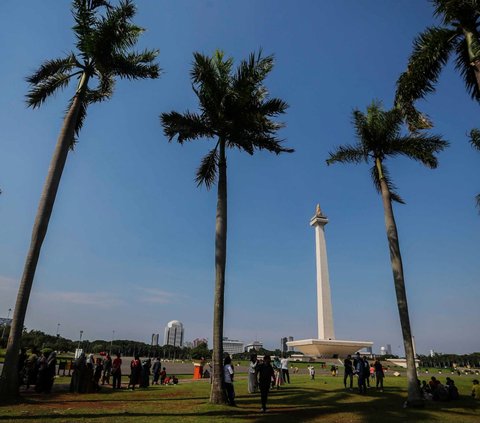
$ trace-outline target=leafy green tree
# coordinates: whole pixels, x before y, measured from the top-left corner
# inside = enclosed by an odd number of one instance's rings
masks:
[[[210,358],[210,352],[206,343],[201,343],[195,347],[191,349],[191,355],[192,359]]]
[[[420,129],[432,126],[428,119],[415,108],[414,103],[435,90],[441,71],[451,56],[455,55],[455,67],[458,73],[463,77],[467,91],[474,100],[480,101],[480,37],[478,29],[480,22],[480,0],[432,0],[435,8],[434,15],[442,20],[442,25],[429,27],[414,39],[413,51],[409,59],[407,69],[398,79],[395,103],[402,111],[411,129]]]
[[[222,345],[223,331],[225,276],[227,241],[227,164],[226,149],[231,148],[242,150],[252,155],[255,151],[264,149],[277,154],[294,150],[282,146],[275,133],[284,125],[271,119],[284,113],[288,105],[279,98],[269,98],[267,89],[264,84],[264,80],[273,68],[273,56],[262,57],[261,53],[251,54],[248,60],[242,60],[235,73],[233,70],[233,58],[225,59],[223,52],[218,51],[211,57],[194,52],[194,62],[191,77],[194,91],[198,98],[200,109],[199,114],[188,111],[182,114],[174,111],[161,114],[161,120],[165,134],[170,141],[176,138],[179,144],[201,138],[214,139],[214,148],[204,157],[196,174],[196,182],[209,188],[218,180],[215,245],[215,280],[213,338],[213,380],[210,401],[216,404],[224,403],[225,399],[223,384],[223,349]]]
[[[57,142],[41,197],[32,233],[31,241],[18,293],[0,386],[0,394],[18,395],[17,361],[21,335],[30,293],[41,248],[47,229],[61,177],[68,153],[73,147],[86,117],[87,108],[91,104],[109,99],[113,93],[115,77],[131,79],[150,78],[158,78],[160,68],[154,62],[158,52],[153,50],[145,50],[139,53],[131,50],[144,30],[131,22],[137,10],[131,0],[120,1],[117,6],[112,6],[107,0],[74,0],[72,10],[75,23],[73,30],[77,39],[76,52],[72,52],[65,57],[46,61],[41,65],[37,71],[27,78],[31,88],[27,95],[27,105],[33,108],[40,107],[48,97],[68,85],[71,80],[78,80],[76,91],[70,101]],[[93,89],[90,85],[91,82],[98,84]]]
[[[437,168],[437,159],[435,154],[443,150],[449,144],[438,136],[429,136],[419,133],[414,136],[410,135],[401,136],[402,114],[398,109],[383,111],[380,102],[373,102],[367,109],[366,115],[357,109],[353,113],[353,119],[357,140],[357,144],[341,146],[335,151],[330,154],[327,164],[339,163],[353,163],[358,164],[363,162],[373,164],[370,170],[374,185],[381,195],[384,209],[384,216],[399,314],[407,362],[408,396],[408,403],[413,405],[420,401],[421,397],[417,382],[417,376],[405,285],[402,260],[396,224],[393,211],[392,202],[405,203],[396,192],[385,164],[387,158],[401,155],[420,162],[430,168]]]

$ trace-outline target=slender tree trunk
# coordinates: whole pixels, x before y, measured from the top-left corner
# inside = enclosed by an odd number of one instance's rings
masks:
[[[19,288],[8,341],[4,365],[0,381],[0,396],[18,396],[19,383],[18,376],[18,356],[23,328],[30,294],[39,257],[42,244],[46,234],[56,195],[68,153],[74,137],[74,130],[77,120],[82,100],[88,81],[88,76],[83,74],[72,104],[65,118],[52,158],[41,196],[32,232],[31,242],[25,263],[22,277]]]
[[[467,29],[464,25],[463,31],[467,44],[468,52],[470,61],[470,65],[473,67],[477,84],[478,89],[480,90],[480,60],[478,56],[480,48],[479,41],[479,35],[476,28],[469,28]]]
[[[214,404],[224,404],[226,399],[225,395],[223,371],[223,334],[224,312],[224,298],[227,239],[227,176],[225,146],[225,141],[220,138],[219,149],[219,173],[217,203],[215,245],[215,283],[214,306],[213,337],[213,370],[210,402]]]
[[[412,406],[417,406],[424,403],[418,386],[418,382],[411,329],[408,308],[404,277],[402,259],[400,251],[397,228],[393,211],[390,192],[386,182],[383,176],[382,162],[377,157],[376,164],[379,176],[384,212],[386,229],[389,246],[392,270],[399,314],[404,344],[407,366],[408,400],[408,404]]]

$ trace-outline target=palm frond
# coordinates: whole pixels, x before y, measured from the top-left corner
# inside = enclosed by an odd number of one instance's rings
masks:
[[[190,74],[194,91],[197,95],[200,103],[200,109],[209,116],[210,120],[216,125],[221,125],[221,121],[223,120],[222,111],[227,96],[230,91],[231,68],[233,64],[233,58],[224,59],[222,51],[217,51],[212,58],[198,53],[194,53],[194,63]]]
[[[413,51],[409,59],[407,70],[401,74],[397,82],[397,86],[395,98],[395,104],[404,114],[408,122],[414,126],[420,124],[418,113],[414,107],[414,102],[419,99],[423,98],[429,93],[433,92],[439,76],[442,69],[448,60],[450,53],[455,47],[457,40],[458,31],[440,27],[429,27],[414,40]]]
[[[471,21],[472,20],[480,15],[480,2],[477,0],[432,0],[435,5],[434,15],[442,20],[445,25],[455,25],[459,22]]]
[[[247,136],[242,143],[241,139],[234,142],[235,146],[247,152],[252,155],[254,152],[254,150],[266,150],[272,152],[276,154],[287,153],[293,153],[295,150],[291,148],[285,147],[281,144],[286,140],[276,138],[275,136],[264,133],[257,133],[253,132]]]
[[[93,44],[94,29],[98,23],[98,21],[95,15],[97,8],[102,6],[100,5],[94,4],[90,1],[82,0],[74,0],[72,4],[72,14],[74,18],[75,24],[72,28],[77,39],[76,46],[84,60],[86,62],[91,54]]]
[[[204,137],[212,137],[215,135],[212,129],[210,129],[200,115],[188,111],[183,114],[174,111],[169,113],[162,113],[160,117],[164,132],[164,133],[171,142],[176,136],[178,141],[181,145],[186,141],[188,141]]]
[[[480,194],[479,194],[475,197],[476,201],[476,205],[479,210],[479,214],[480,212]]]
[[[475,74],[475,70],[471,63],[470,56],[468,49],[467,41],[463,38],[456,46],[456,51],[457,55],[455,61],[455,67],[462,77],[464,81],[466,89],[472,99],[480,101],[480,91]]]
[[[196,172],[196,178],[197,186],[204,184],[208,190],[210,189],[216,181],[218,166],[218,159],[219,159],[217,150],[218,144],[214,149],[213,149],[203,158],[201,163],[199,167]]]
[[[330,157],[326,160],[327,166],[335,163],[353,163],[358,164],[364,162],[368,162],[368,152],[364,150],[363,146],[358,144],[356,145],[348,145],[340,146],[334,151],[329,153]]]
[[[261,98],[267,95],[267,91],[261,89],[261,84],[274,67],[274,59],[273,54],[262,58],[262,49],[256,54],[252,52],[247,60],[242,60],[233,79],[232,83],[235,88],[235,91],[239,93],[246,92],[253,92],[257,91]]]
[[[272,98],[265,101],[258,107],[258,111],[261,115],[270,116],[276,116],[285,113],[289,106],[286,102],[278,98]]]
[[[46,79],[51,77],[58,73],[63,74],[67,73],[76,66],[79,65],[73,53],[70,54],[70,55],[64,58],[59,58],[45,61],[39,68],[39,69],[25,79],[28,83],[33,85],[38,84]]]
[[[115,83],[115,79],[110,75],[101,74],[99,78],[99,83],[96,89],[87,89],[85,94],[85,98],[88,104],[104,101],[110,99],[113,94]]]
[[[387,185],[390,195],[392,201],[397,202],[401,204],[405,204],[404,200],[402,199],[396,191],[396,187],[391,180],[389,172],[383,162],[382,167],[383,177]],[[378,193],[382,194],[381,193],[380,177],[379,176],[378,170],[375,164],[370,169],[371,176],[374,186]]]
[[[123,78],[132,79],[140,79],[149,78],[153,79],[158,78],[160,71],[158,64],[153,63],[158,54],[158,50],[146,50],[141,53],[131,53],[125,56],[118,54],[113,56],[109,68],[111,72]]]
[[[27,107],[37,108],[40,107],[47,98],[51,95],[55,93],[58,89],[62,89],[67,86],[71,77],[76,74],[57,73],[49,77],[34,85],[28,92],[26,96]]]
[[[112,53],[124,51],[134,46],[138,40],[139,36],[144,32],[144,29],[132,23],[131,20],[134,16],[136,12],[136,7],[131,0],[121,1],[117,7],[109,8],[105,16],[100,17],[96,30],[96,43],[99,48],[98,53],[108,50]],[[101,58],[97,55],[97,60]]]
[[[415,136],[409,136],[399,137],[391,141],[388,145],[388,149],[385,150],[385,154],[390,156],[403,155],[409,158],[420,162],[426,166],[432,169],[436,168],[438,164],[438,160],[436,154],[444,150],[450,144],[439,136],[437,135],[426,136],[428,135],[419,134]]]
[[[472,146],[473,147],[478,150],[480,151],[480,129],[475,128],[470,131],[470,142]]]

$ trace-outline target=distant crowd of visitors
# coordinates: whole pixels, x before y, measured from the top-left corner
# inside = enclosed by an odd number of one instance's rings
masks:
[[[93,354],[89,354],[88,358],[83,351],[73,364],[73,370],[70,388],[70,392],[81,393],[95,392],[100,390],[100,379],[102,385],[109,385],[112,377],[112,389],[121,389],[122,377],[122,361],[121,356],[118,352],[113,360],[108,353],[102,358],[95,359]],[[130,373],[128,381],[127,389],[135,390],[135,387],[146,388],[150,385],[150,378],[152,375],[152,385],[171,385],[178,384],[178,378],[174,375],[168,377],[164,366],[162,369],[160,360],[157,356],[153,361],[149,358],[142,360],[136,354],[130,363]]]
[[[98,392],[101,385],[112,385],[112,389],[120,389],[122,382],[122,359],[120,354],[116,354],[113,360],[108,353],[95,358],[93,353],[88,355],[82,352],[71,364],[71,370],[70,393],[85,393]],[[32,348],[31,354],[27,355],[26,349],[22,348],[19,355],[18,366],[19,384],[29,390],[32,385],[37,393],[51,393],[57,371],[57,355],[55,351],[48,353],[40,353],[36,348]],[[153,361],[149,358],[142,361],[137,354],[130,364],[130,373],[127,388],[134,390],[136,386],[146,389],[150,384],[150,376],[152,380],[152,385],[178,385],[178,378],[174,375],[167,376],[165,367],[161,368],[161,360],[157,356]]]

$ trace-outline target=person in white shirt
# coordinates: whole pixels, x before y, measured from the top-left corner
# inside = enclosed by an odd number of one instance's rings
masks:
[[[281,360],[281,368],[283,379],[283,380],[289,384],[290,384],[289,369],[289,359],[285,356],[287,355],[283,355],[283,357]]]
[[[233,384],[234,376],[234,370],[231,364],[231,359],[229,355],[227,355],[224,360],[224,380],[225,388],[227,396],[228,403],[231,407],[236,405],[234,400],[235,396],[234,388]]]

